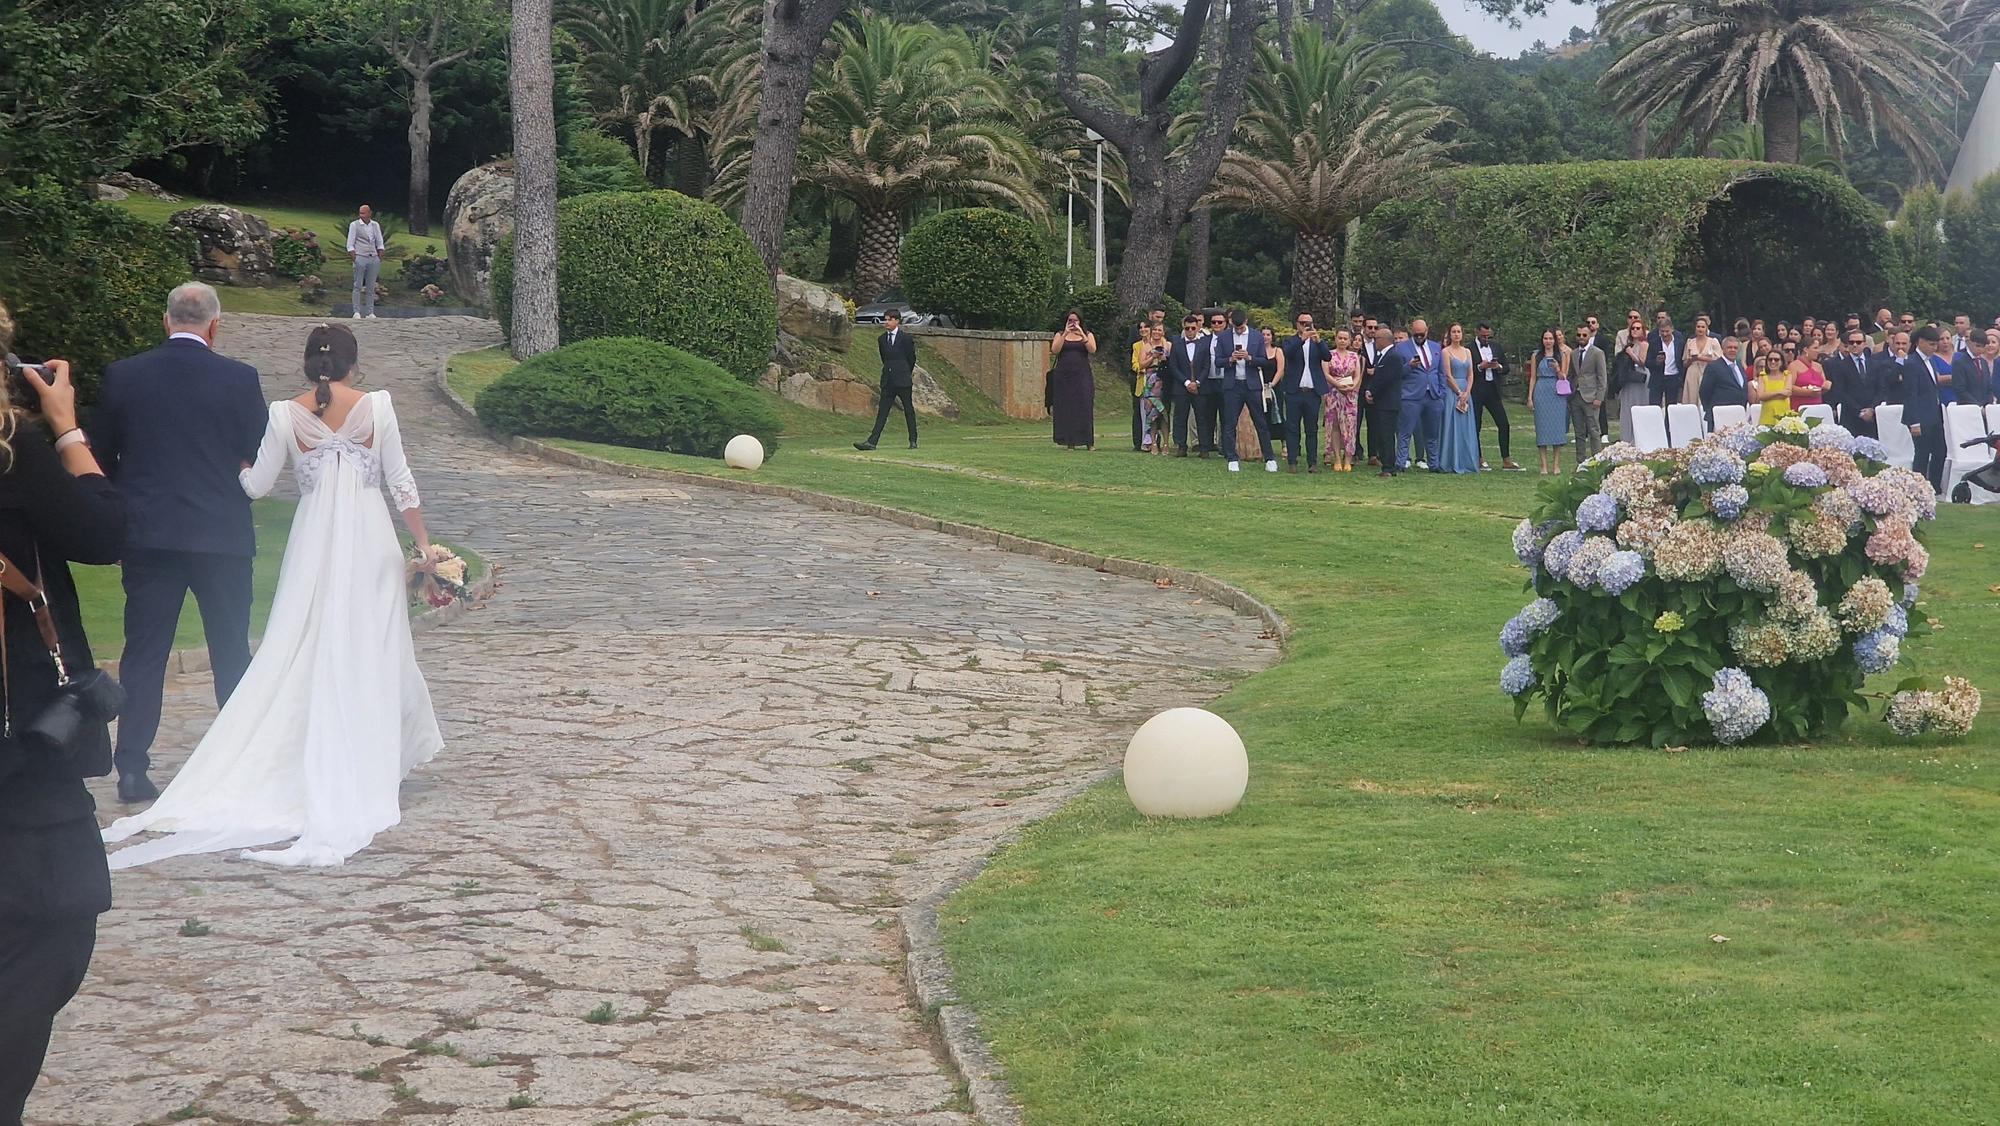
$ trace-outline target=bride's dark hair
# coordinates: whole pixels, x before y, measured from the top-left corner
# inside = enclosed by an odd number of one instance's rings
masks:
[[[315,387],[315,414],[322,417],[331,403],[331,384],[347,377],[355,368],[358,358],[358,345],[352,333],[344,326],[321,324],[312,330],[307,339],[303,364],[305,376]]]

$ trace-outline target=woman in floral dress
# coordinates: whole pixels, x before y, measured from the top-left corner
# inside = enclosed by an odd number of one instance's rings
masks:
[[[1356,452],[1359,375],[1359,356],[1354,338],[1346,328],[1335,333],[1333,353],[1326,369],[1326,377],[1331,391],[1324,400],[1326,442],[1324,457],[1330,472],[1352,472],[1352,458]]]

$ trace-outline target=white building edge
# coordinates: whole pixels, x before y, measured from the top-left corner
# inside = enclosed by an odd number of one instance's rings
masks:
[[[1992,74],[1986,84],[1982,98],[1972,118],[1945,189],[1947,193],[1960,190],[1970,191],[1979,180],[2000,171],[2000,63],[1996,63]]]

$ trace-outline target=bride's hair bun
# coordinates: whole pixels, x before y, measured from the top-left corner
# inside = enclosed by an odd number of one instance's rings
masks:
[[[331,383],[345,379],[354,369],[358,359],[358,345],[352,333],[345,326],[321,324],[310,332],[305,345],[304,373],[309,382],[315,385],[315,414],[323,416],[331,401]]]

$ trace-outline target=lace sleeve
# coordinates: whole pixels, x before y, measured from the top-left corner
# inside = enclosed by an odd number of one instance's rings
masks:
[[[282,400],[269,405],[267,425],[254,463],[240,472],[239,482],[244,492],[253,499],[262,498],[271,492],[286,461],[290,430],[287,424],[288,403]]]
[[[401,442],[399,425],[387,392],[381,393],[375,420],[377,453],[383,470],[383,477],[398,512],[420,508],[420,495]]]

